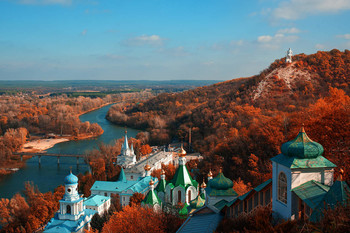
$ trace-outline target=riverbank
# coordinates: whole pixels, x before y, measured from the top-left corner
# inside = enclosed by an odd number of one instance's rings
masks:
[[[48,149],[54,146],[55,144],[67,141],[69,141],[69,139],[67,138],[60,138],[56,139],[40,139],[31,141],[24,144],[22,149],[19,151],[17,152],[32,152],[30,153],[39,152],[43,152]]]
[[[91,109],[77,114],[79,116],[83,115],[90,112],[100,109],[106,106],[118,103],[119,102],[112,102],[110,103],[106,103],[98,107],[94,108]]]

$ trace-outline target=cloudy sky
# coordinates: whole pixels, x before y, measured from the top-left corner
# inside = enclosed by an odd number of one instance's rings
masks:
[[[133,80],[208,79],[225,80],[257,74],[276,59],[283,57],[290,46],[295,53],[311,54],[319,50],[350,49],[350,0],[171,0],[0,0],[0,80],[62,80],[66,79]]]

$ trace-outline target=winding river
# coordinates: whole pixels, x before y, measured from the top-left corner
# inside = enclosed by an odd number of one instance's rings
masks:
[[[60,165],[57,166],[57,157],[41,157],[41,166],[39,166],[37,157],[34,157],[26,161],[26,166],[15,173],[7,176],[0,180],[0,198],[11,198],[14,194],[23,190],[25,181],[31,181],[38,187],[41,192],[53,191],[58,185],[63,184],[64,177],[68,174],[71,166],[73,174],[84,173],[88,170],[88,166],[84,162],[82,158],[79,159],[80,166],[76,166],[76,158],[62,157],[60,159]],[[98,123],[104,131],[102,135],[96,138],[76,141],[70,141],[57,144],[53,147],[47,150],[48,153],[67,154],[84,154],[87,150],[97,149],[100,143],[113,143],[115,139],[123,138],[125,129],[121,127],[114,125],[105,119],[105,117],[111,105],[109,105],[80,116],[80,120],[83,122],[88,121],[91,123]],[[128,137],[135,137],[139,131],[137,130],[128,128]]]

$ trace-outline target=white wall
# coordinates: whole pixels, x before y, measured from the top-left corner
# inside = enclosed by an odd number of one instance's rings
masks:
[[[198,193],[195,187],[193,186],[189,186],[186,191],[186,203],[189,204],[188,200],[189,198],[188,199],[189,193],[190,190],[191,192],[191,194],[190,201],[196,198]]]
[[[291,215],[292,200],[291,185],[292,178],[291,175],[291,170],[288,168],[275,162],[272,162],[273,167],[273,171],[272,176],[273,176],[272,181],[272,208],[273,212],[275,212],[279,214],[285,219],[290,219]],[[284,172],[287,178],[287,204],[283,203],[277,199],[278,187],[278,177],[280,173],[280,172]]]
[[[179,202],[184,203],[185,203],[185,198],[186,198],[185,194],[185,190],[180,186],[176,187],[172,190],[173,195],[173,199],[172,203],[173,205],[177,205]],[[181,200],[178,199],[178,193],[179,189],[181,192]]]
[[[309,168],[305,169],[292,169],[292,189],[308,181],[313,180],[317,181],[323,184],[330,186],[334,183],[333,182],[334,169],[318,168]]]

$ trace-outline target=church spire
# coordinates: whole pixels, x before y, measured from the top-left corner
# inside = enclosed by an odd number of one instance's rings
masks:
[[[127,130],[125,130],[125,134],[124,141],[122,148],[125,152],[126,151],[129,150],[128,139],[127,134]]]

